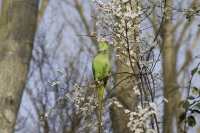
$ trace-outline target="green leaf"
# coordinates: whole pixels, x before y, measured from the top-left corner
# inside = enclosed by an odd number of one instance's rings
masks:
[[[179,121],[182,122],[184,121],[186,117],[186,113],[184,112],[185,113],[181,113],[179,117]]]
[[[192,76],[197,72],[198,68],[197,66],[196,68],[192,69],[191,74]]]
[[[194,100],[196,98],[192,96],[190,96],[186,98],[189,100]]]
[[[195,117],[191,115],[192,116],[188,116],[187,121],[189,126],[193,127],[197,124],[196,123]]]
[[[200,109],[200,102],[197,103],[193,106],[196,107],[198,109]]]
[[[200,95],[200,89],[199,91],[199,97]]]
[[[184,109],[188,109],[190,105],[189,101],[185,100],[184,102],[183,100],[182,106]]]
[[[199,93],[199,89],[198,88],[194,86],[193,88],[192,86],[192,92],[194,95],[198,95]]]
[[[200,74],[200,69],[198,72],[199,76]]]
[[[196,113],[200,114],[200,110],[196,109],[191,109],[191,113],[194,114],[192,113]]]

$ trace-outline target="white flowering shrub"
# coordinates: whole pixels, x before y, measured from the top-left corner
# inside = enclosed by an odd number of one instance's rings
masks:
[[[127,109],[115,98],[114,97],[112,103],[116,105],[116,106],[124,111],[124,115],[125,114],[127,115],[129,119],[128,118],[127,128],[131,131],[137,133],[143,133],[145,128],[145,131],[149,133],[151,132],[152,133],[156,132],[157,131],[153,129],[149,126],[152,121],[153,116],[156,115],[157,105],[154,103],[148,103],[146,107],[143,107],[139,105],[136,107],[136,111],[132,111],[128,109]]]
[[[41,118],[40,119],[41,123],[44,123],[44,120],[48,120],[59,108],[64,108],[62,109],[69,107],[69,112],[66,114],[68,114],[66,118],[69,119],[75,115],[80,119],[81,125],[77,130],[79,130],[79,132],[84,132],[88,130],[90,130],[90,132],[96,132],[98,124],[97,120],[98,119],[94,117],[98,106],[97,101],[96,93],[93,92],[95,91],[91,91],[95,89],[93,85],[85,86],[81,86],[77,84],[75,84],[72,89],[69,90],[64,93],[65,94],[56,99],[56,101],[55,105],[48,110],[45,114],[41,114]],[[51,87],[52,86],[53,86],[61,84],[61,82],[59,81],[52,81],[54,82],[49,82]]]

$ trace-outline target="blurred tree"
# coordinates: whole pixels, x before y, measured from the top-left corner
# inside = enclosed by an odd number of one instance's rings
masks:
[[[166,0],[164,4],[164,21],[162,27],[163,27],[162,31],[161,31],[163,35],[162,37],[163,41],[162,48],[163,46],[163,53],[162,51],[163,57],[163,67],[164,87],[164,97],[168,100],[168,104],[166,101],[164,108],[164,122],[163,127],[164,133],[172,133],[173,129],[172,124],[173,122],[174,112],[177,108],[177,106],[180,100],[180,94],[178,91],[178,89],[176,79],[177,74],[176,73],[176,58],[175,48],[173,44],[173,39],[172,32],[173,28],[172,23],[172,10],[170,6],[168,5],[172,5],[172,0]]]
[[[18,1],[2,0],[2,10],[0,18],[0,133],[11,133],[14,131],[14,127],[18,110],[20,103],[23,90],[26,80],[26,76],[28,71],[29,63],[31,55],[33,42],[37,19],[37,5],[35,0],[22,0]]]

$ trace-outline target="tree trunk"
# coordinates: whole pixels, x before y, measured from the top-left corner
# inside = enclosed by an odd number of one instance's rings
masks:
[[[0,133],[10,133],[14,132],[14,127],[16,120],[18,110],[20,103],[23,90],[26,81],[26,77],[28,70],[29,63],[31,55],[33,41],[36,25],[37,15],[37,9],[36,0],[4,0],[1,6],[0,23]]]
[[[173,129],[177,128],[175,124],[175,126],[173,126],[176,122],[174,121],[178,119],[175,117],[179,115],[174,113],[177,112],[179,100],[180,100],[180,93],[177,86],[177,82],[176,60],[176,52],[173,38],[173,34],[172,15],[172,0],[167,0],[165,1],[164,14],[164,20],[162,32],[163,43],[161,47],[163,47],[160,49],[163,49],[162,55],[163,61],[163,68],[164,88],[164,97],[169,101],[164,103],[164,112],[163,125],[163,129],[164,133],[173,133]]]

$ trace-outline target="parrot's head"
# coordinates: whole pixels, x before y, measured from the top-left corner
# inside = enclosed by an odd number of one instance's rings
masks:
[[[100,42],[99,43],[99,52],[108,51],[109,49],[109,45],[106,41],[102,41]]]

